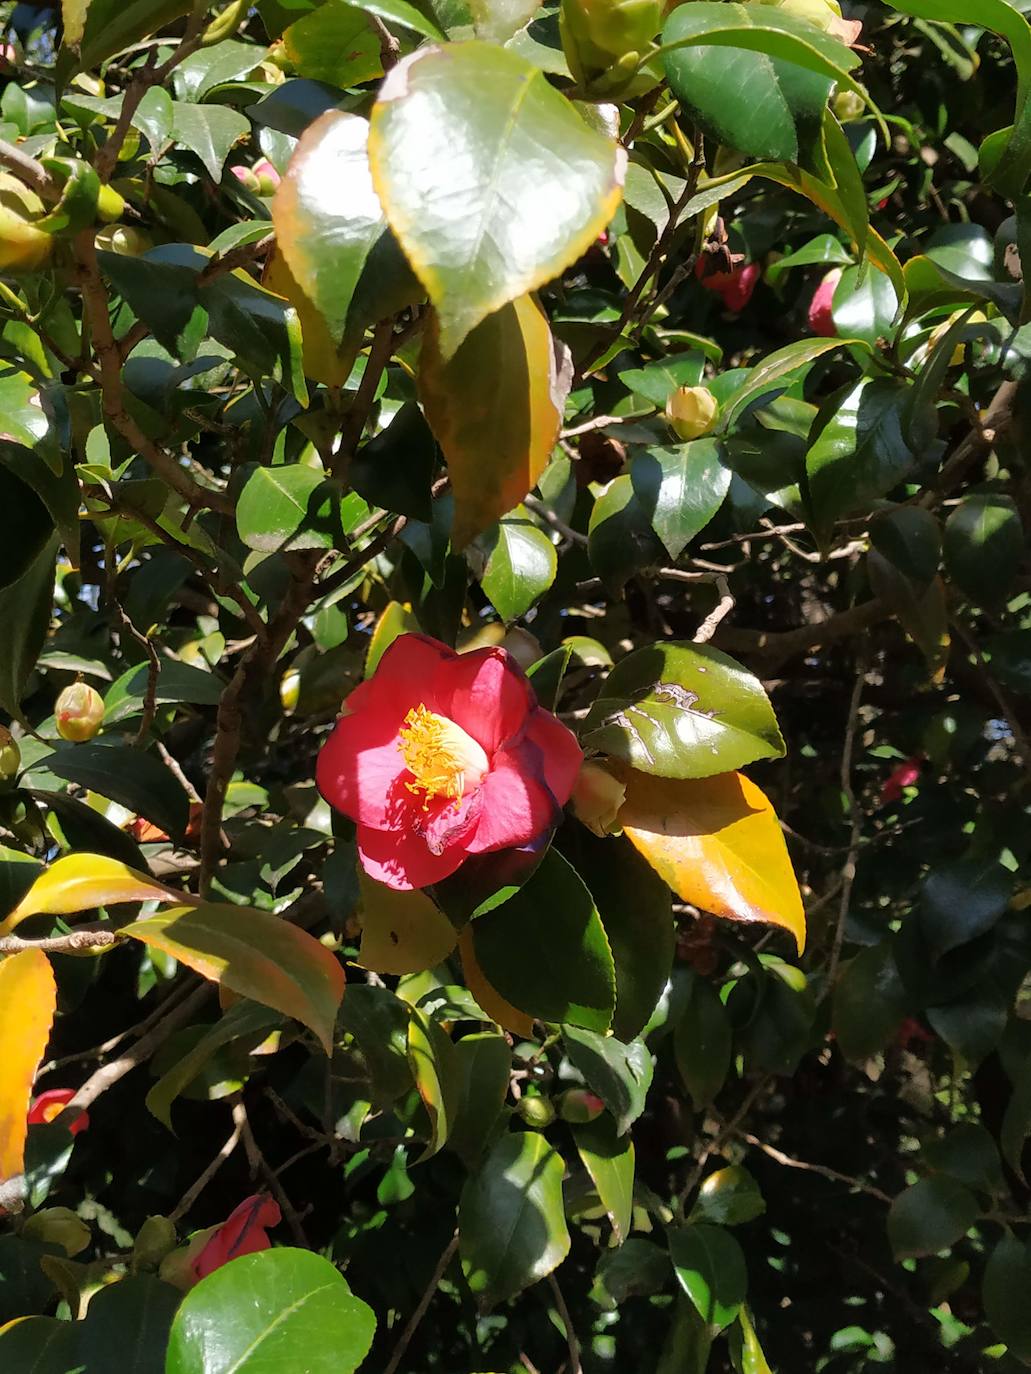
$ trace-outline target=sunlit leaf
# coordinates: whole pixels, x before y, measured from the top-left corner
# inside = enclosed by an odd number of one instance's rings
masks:
[[[56,1006],[56,986],[50,961],[40,950],[21,950],[0,961],[0,1043],[5,1048],[0,1060],[0,1206],[9,1211],[20,1210],[28,1113],[35,1074],[48,1042]]]

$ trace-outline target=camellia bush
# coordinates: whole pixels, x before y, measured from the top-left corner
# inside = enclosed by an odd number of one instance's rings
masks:
[[[1017,1370],[1031,1366],[1031,563],[1028,559],[1031,320],[1020,263],[1031,242],[1031,27],[1018,0],[547,0],[229,0],[64,0],[61,9],[0,0],[0,1362],[3,1374],[784,1374]]]

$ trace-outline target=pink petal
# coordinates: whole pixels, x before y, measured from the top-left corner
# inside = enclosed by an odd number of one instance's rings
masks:
[[[813,333],[822,337],[835,337],[837,333],[832,310],[834,294],[842,275],[842,268],[835,268],[826,274],[817,287],[811,300],[808,311],[808,323]]]
[[[540,748],[531,743],[525,743],[512,750],[503,750],[496,755],[490,772],[481,784],[482,806],[479,822],[474,833],[464,844],[469,853],[478,853],[526,844],[556,824],[559,817],[559,808],[544,781],[543,758]]]
[[[337,723],[317,758],[316,779],[320,794],[335,809],[367,826],[382,828],[405,823],[413,797],[404,784],[408,774],[397,743],[403,715],[376,707],[343,716]]]
[[[459,655],[437,640],[420,634],[407,633],[397,637],[383,653],[372,678],[356,687],[346,700],[347,709],[353,713],[373,705],[382,710],[395,709],[402,718],[409,707],[423,703],[430,709],[441,710],[441,691],[446,695],[450,689],[450,681],[442,681],[442,674]]]
[[[434,854],[420,835],[408,828],[389,831],[359,825],[357,833],[358,852],[364,869],[373,878],[396,890],[409,890],[432,885],[456,871],[466,857],[467,850],[465,844],[454,844],[439,854]]]
[[[470,734],[490,756],[517,736],[523,728],[528,715],[537,703],[528,679],[507,651],[496,646],[461,655],[446,669],[446,679],[450,689],[450,701],[444,712]]]
[[[551,713],[539,708],[530,717],[526,738],[539,747],[543,760],[544,779],[558,806],[564,806],[571,794],[583,760],[583,754],[574,734]]]

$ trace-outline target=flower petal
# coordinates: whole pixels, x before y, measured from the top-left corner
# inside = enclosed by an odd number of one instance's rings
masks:
[[[441,709],[436,703],[446,698],[450,690],[450,681],[441,676],[459,656],[440,641],[420,634],[407,633],[399,636],[384,651],[372,678],[356,687],[345,701],[348,712],[363,711],[370,707],[386,710],[395,710],[402,718],[408,708],[421,702],[431,709]]]
[[[541,750],[536,745],[524,743],[511,750],[502,750],[495,756],[491,771],[481,785],[482,806],[476,831],[462,845],[471,854],[526,844],[556,824],[559,817],[559,809],[544,780]]]
[[[398,745],[398,733],[404,718],[388,708],[371,707],[356,713],[343,716],[337,723],[317,758],[316,779],[320,794],[335,809],[364,825],[381,828],[404,824],[412,797],[405,786],[408,773]]]
[[[369,876],[396,890],[409,890],[432,885],[456,871],[466,857],[467,849],[464,844],[453,844],[438,855],[431,851],[424,838],[413,829],[379,830],[360,824],[357,831],[357,844],[361,863]]]
[[[451,689],[449,706],[442,709],[475,739],[490,756],[521,733],[528,715],[536,706],[536,700],[528,679],[508,652],[498,645],[461,655],[446,671],[446,679]]]
[[[552,714],[539,707],[532,715],[528,723],[526,738],[540,748],[543,759],[544,779],[559,806],[564,806],[569,799],[583,760],[583,753],[574,734]]]

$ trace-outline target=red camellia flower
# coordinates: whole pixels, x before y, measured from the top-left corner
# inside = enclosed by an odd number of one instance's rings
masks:
[[[46,1090],[32,1101],[27,1117],[27,1123],[31,1125],[48,1123],[56,1119],[75,1095],[76,1090],[69,1088]],[[89,1116],[87,1112],[83,1112],[74,1118],[68,1128],[73,1136],[89,1127]]]
[[[258,1194],[247,1198],[234,1210],[226,1221],[216,1229],[194,1259],[192,1265],[194,1275],[200,1280],[237,1257],[269,1249],[271,1244],[266,1231],[281,1222],[281,1211],[278,1204],[268,1196]]]
[[[818,285],[809,305],[808,314],[808,324],[813,333],[822,337],[836,337],[837,331],[833,317],[832,307],[834,294],[842,275],[842,269],[838,267],[828,272]]]
[[[884,805],[900,800],[903,794],[904,788],[915,785],[920,777],[923,761],[920,756],[913,756],[895,768],[882,785],[880,796],[881,804]]]
[[[344,712],[318,757],[317,780],[320,793],[330,804],[356,822],[359,854],[367,874],[398,890],[426,887],[454,873],[469,855],[528,845],[554,827],[576,779],[583,755],[572,733],[537,702],[531,685],[511,654],[497,646],[460,655],[430,637],[407,633],[387,648],[372,678],[349,695]]]
[[[696,262],[695,273],[705,288],[719,295],[727,309],[737,313],[743,310],[749,301],[761,276],[760,266],[756,263],[751,263],[741,266],[736,266],[729,272],[707,272],[705,258],[700,256]]]

